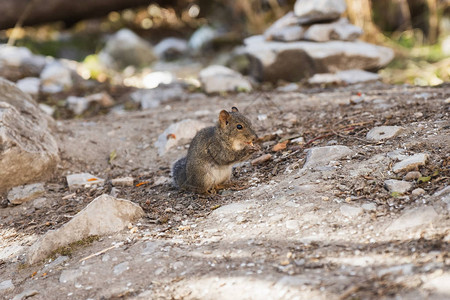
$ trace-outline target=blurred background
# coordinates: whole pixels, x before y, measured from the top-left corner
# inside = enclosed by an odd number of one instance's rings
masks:
[[[119,0],[97,0],[83,1],[61,0],[0,0],[0,10],[2,14],[0,21],[0,43],[28,47],[33,53],[79,61],[89,70],[82,77],[86,79],[92,78],[101,81],[109,80],[112,75],[97,66],[98,54],[104,46],[108,36],[123,28],[128,28],[153,45],[168,37],[179,38],[188,41],[191,49],[202,48],[201,51],[190,50],[189,59],[200,62],[204,65],[219,60],[221,54],[231,50],[249,36],[263,33],[272,23],[293,9],[295,0],[175,0],[161,1]],[[392,48],[395,52],[395,59],[379,73],[385,83],[405,83],[420,85],[438,85],[450,80],[450,0],[346,0],[347,8],[345,15],[351,22],[364,30],[362,40]],[[197,40],[193,40],[194,34],[203,29],[203,35],[199,34]],[[170,60],[176,58],[176,53],[168,54],[166,58]],[[208,40],[206,47],[203,40]]]

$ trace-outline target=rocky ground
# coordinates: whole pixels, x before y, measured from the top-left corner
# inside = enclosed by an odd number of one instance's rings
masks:
[[[0,294],[3,299],[185,299],[434,299],[448,299],[450,295],[450,243],[449,132],[450,85],[445,84],[435,88],[387,85],[374,83],[341,87],[270,91],[205,97],[200,94],[191,94],[184,101],[172,102],[147,110],[130,112],[114,111],[104,116],[56,122],[56,132],[61,158],[57,174],[44,185],[45,195],[20,205],[0,208]],[[253,155],[252,159],[271,153],[271,159],[258,164],[246,162],[235,167],[233,181],[241,188],[207,196],[179,192],[170,185],[170,164],[186,153],[187,144],[170,150],[163,156],[158,156],[154,142],[169,125],[188,118],[214,124],[220,110],[236,106],[251,119],[261,140],[262,151]],[[103,194],[109,194],[133,201],[144,210],[145,216],[118,234],[92,237],[59,250],[44,260],[31,265],[26,263],[26,255],[30,247],[41,235],[66,223],[95,198]],[[107,180],[104,184],[85,189],[69,190],[65,175],[86,172]],[[112,187],[111,179],[133,176],[133,186]],[[376,132],[371,129],[387,125]]]

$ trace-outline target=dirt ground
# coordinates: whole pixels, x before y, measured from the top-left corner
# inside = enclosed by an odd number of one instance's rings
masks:
[[[21,205],[0,208],[0,282],[11,279],[14,286],[0,291],[1,299],[11,299],[23,292],[31,299],[448,299],[450,276],[450,210],[439,192],[449,184],[450,106],[450,84],[434,87],[391,86],[379,83],[344,87],[306,88],[293,92],[271,91],[246,94],[207,96],[192,93],[186,101],[169,103],[147,111],[115,112],[90,118],[58,121],[56,133],[60,146],[61,162],[54,178],[46,184],[46,196]],[[262,150],[251,158],[270,152],[273,156],[268,162],[254,166],[247,162],[235,167],[233,180],[244,189],[221,191],[218,195],[202,196],[177,191],[169,182],[171,164],[186,153],[187,145],[172,149],[161,158],[153,145],[157,138],[170,124],[188,118],[214,124],[220,110],[236,106],[251,119],[260,138]],[[39,236],[66,223],[97,196],[111,192],[112,186],[108,180],[133,175],[135,187],[120,187],[117,196],[137,203],[145,210],[146,216],[119,234],[99,237],[33,266],[24,264],[24,253]],[[402,179],[404,173],[394,174],[391,169],[399,156],[426,152],[430,159],[419,171],[429,181],[415,184],[426,192],[422,195],[392,195],[383,187],[386,179]],[[344,145],[353,150],[354,155],[319,169],[303,169],[307,149],[328,145]],[[68,190],[65,175],[85,171],[107,180],[103,187],[73,192]],[[380,142],[370,142],[364,137],[371,128],[382,125],[401,125],[405,130],[397,137]],[[403,216],[416,207],[419,212],[432,208],[436,213],[431,220],[393,230],[391,225],[411,221]],[[273,144],[302,136],[305,143],[288,143],[285,150],[272,152]],[[87,259],[83,258],[108,248],[112,249]],[[346,212],[349,206],[358,210],[356,214]],[[117,156],[110,160],[112,151]]]

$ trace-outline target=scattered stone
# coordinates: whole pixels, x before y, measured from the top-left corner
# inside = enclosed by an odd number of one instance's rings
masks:
[[[381,141],[381,140],[393,138],[399,135],[404,129],[403,127],[397,126],[378,126],[380,127],[375,127],[370,130],[367,134],[366,137],[368,140]]]
[[[124,177],[120,178],[112,179],[111,182],[113,186],[133,186],[134,182],[134,178],[132,177]]]
[[[410,182],[397,180],[391,179],[390,180],[386,180],[384,183],[385,188],[391,193],[398,193],[403,194],[409,191],[413,186],[414,185]]]
[[[25,291],[13,297],[12,300],[23,300],[31,297],[40,293],[36,290],[25,290]]]
[[[105,194],[96,198],[81,211],[74,216],[70,221],[58,229],[49,231],[30,247],[28,254],[28,263],[33,264],[44,258],[56,249],[67,245],[93,235],[103,235],[117,232],[125,228],[132,222],[142,217],[145,214],[140,206],[127,200],[115,198]]]
[[[433,194],[433,197],[440,197],[443,202],[447,204],[447,208],[450,212],[450,186],[448,186],[438,191]]]
[[[299,137],[294,139],[293,140],[292,138],[291,143],[301,145],[305,144],[305,142],[304,137]]]
[[[252,160],[251,163],[253,165],[257,165],[265,162],[271,159],[272,159],[272,155],[270,154],[265,154],[261,156]]]
[[[193,138],[198,131],[208,126],[204,123],[196,120],[187,119],[171,125],[161,134],[159,135],[158,139],[154,144],[157,149],[160,156],[164,155],[167,151],[173,147],[180,145],[189,141]]]
[[[286,228],[290,230],[297,230],[299,229],[299,225],[297,220],[287,220],[286,223]]]
[[[126,271],[130,269],[129,264],[129,262],[124,262],[119,264],[115,266],[114,265],[113,271],[114,275],[119,275]]]
[[[418,179],[423,175],[418,171],[411,171],[409,172],[404,176],[404,180],[409,181],[413,181]]]
[[[215,216],[231,215],[235,216],[239,214],[245,213],[245,212],[250,210],[251,208],[255,206],[255,202],[236,202],[238,203],[234,203],[222,206],[213,211],[212,215]]]
[[[305,31],[303,27],[299,26],[290,26],[281,28],[277,31],[272,33],[271,35],[271,39],[276,41],[287,42],[298,41],[302,39]]]
[[[289,42],[287,41],[293,41],[293,39],[287,40],[280,38],[280,37],[284,35],[279,33],[282,32],[286,30],[286,28],[293,28],[298,27],[301,31],[301,36],[300,34],[296,40],[300,40],[302,37],[304,29],[303,28],[299,26],[298,17],[292,12],[293,11],[289,12],[284,16],[276,21],[264,32],[264,36],[266,40],[277,40]]]
[[[133,101],[137,103],[140,103],[141,109],[148,109],[157,107],[161,104],[171,101],[181,101],[186,99],[186,94],[184,89],[181,85],[177,84],[169,84],[167,85],[159,85],[158,87],[151,89],[140,89],[132,93],[130,96]]]
[[[350,205],[345,204],[340,207],[340,212],[346,217],[350,218],[354,218],[362,214],[363,213],[363,209],[361,207],[357,207]]]
[[[428,154],[420,153],[421,154],[416,154],[405,159],[395,164],[392,169],[394,173],[404,172],[412,170],[417,168],[426,164],[426,162],[428,159]]]
[[[299,88],[298,84],[294,83],[291,83],[286,85],[277,87],[277,89],[276,90],[280,92],[286,92],[284,93],[294,92],[298,90]]]
[[[299,22],[302,24],[310,23],[318,21],[326,21],[338,19],[342,13],[346,10],[346,4],[345,0],[297,0],[294,6],[294,11],[295,15],[299,18]]]
[[[195,31],[190,38],[188,43],[189,47],[190,48],[195,52],[193,53],[198,53],[200,52],[211,45],[213,40],[218,37],[218,32],[213,28],[209,26],[205,25]]]
[[[154,51],[155,55],[161,59],[169,60],[173,60],[178,58],[185,54],[188,50],[188,42],[183,39],[171,37],[162,40],[154,47]]]
[[[4,79],[0,78],[0,147],[1,151],[0,168],[0,194],[5,192],[13,187],[26,184],[31,182],[44,181],[52,175],[59,161],[58,148],[56,141],[50,132],[49,127],[54,125],[54,121],[40,110],[36,103],[31,99],[29,95],[24,93],[11,82]]]
[[[0,291],[9,289],[13,289],[14,287],[14,283],[13,285],[12,280],[6,280],[1,282],[0,283]]]
[[[307,154],[306,161],[303,168],[311,168],[313,167],[327,165],[330,161],[334,160],[338,160],[347,156],[351,156],[354,152],[346,146],[337,145],[335,146],[328,146],[311,148],[306,150]]]
[[[39,103],[39,107],[41,111],[43,111],[46,115],[51,116],[52,116],[55,111],[55,108],[52,107],[48,105],[43,103]]]
[[[76,174],[71,174],[66,176],[67,181],[69,188],[70,191],[75,190],[79,188],[86,188],[95,185],[103,184],[105,180],[88,173],[78,173]]]
[[[141,38],[132,31],[128,29],[121,29],[112,36],[107,42],[104,48],[100,52],[98,56],[100,61],[108,68],[118,69],[122,69],[128,66],[132,66],[141,67],[149,65],[157,59],[154,53],[153,48],[147,41]]]
[[[281,79],[287,81],[296,82],[304,78],[307,78],[317,73],[329,73],[344,70],[361,69],[366,70],[377,69],[386,65],[393,59],[394,55],[392,49],[358,41],[351,42],[347,41],[333,41],[321,43],[302,41],[286,43],[271,41],[266,41],[263,36],[255,36],[245,40],[246,45],[245,52],[249,57],[250,61],[249,70],[251,76],[261,81],[270,81],[275,82]]]
[[[16,82],[17,87],[25,93],[29,94],[30,96],[35,97],[39,94],[40,86],[40,79],[36,77],[28,77],[21,79]]]
[[[8,193],[7,198],[8,199],[10,203],[17,205],[34,199],[37,198],[45,193],[44,183],[34,183],[36,184],[31,184],[12,188]]]
[[[412,228],[424,225],[428,225],[434,221],[438,218],[438,215],[432,206],[424,206],[423,207],[419,207],[408,210],[402,214],[399,218],[395,220],[388,226],[387,231],[398,231]]]
[[[154,183],[154,185],[162,185],[167,184],[171,182],[171,179],[168,177],[164,176],[161,176],[157,177]]]
[[[425,281],[423,288],[432,290],[435,293],[445,298],[446,297],[450,297],[450,284],[449,286],[450,279],[450,275],[448,272],[436,277],[435,277],[430,280]]]
[[[55,260],[48,264],[44,266],[44,267],[41,271],[41,272],[45,272],[51,270],[56,267],[60,265],[70,259],[69,258],[68,256],[60,256],[55,259]]]
[[[25,77],[36,77],[40,74],[44,67],[46,63],[46,57],[38,55],[34,55],[28,48],[24,47],[19,47],[9,46],[4,44],[0,46],[0,77],[10,80],[15,81]]]
[[[377,207],[375,203],[366,203],[361,206],[363,210],[368,211],[376,211]]]
[[[41,90],[45,93],[53,94],[54,93],[58,93],[72,88],[73,84],[71,74],[71,70],[62,64],[56,61],[46,65],[40,75],[41,85]]]
[[[202,70],[199,74],[199,79],[205,92],[209,94],[209,93],[232,92],[248,92],[252,90],[252,87],[249,81],[243,76],[239,73],[226,67],[218,65],[212,65]]]
[[[66,101],[67,107],[77,115],[81,115],[85,111],[87,110],[92,103],[98,103],[102,107],[110,107],[114,105],[115,101],[108,94],[104,92],[105,93],[100,93],[91,95],[84,97],[69,96]]]
[[[304,34],[304,39],[316,42],[326,42],[332,40],[353,41],[357,39],[363,33],[362,29],[354,25],[350,24],[347,18],[342,18],[337,21],[330,23],[324,23],[314,24],[308,28]]]
[[[373,81],[381,79],[378,74],[356,69],[353,70],[349,70],[341,71],[334,73],[330,73],[316,74],[307,80],[309,84],[352,84]]]
[[[417,196],[415,197],[420,196],[426,194],[426,191],[424,189],[420,188],[415,188],[417,189],[414,189],[411,193],[412,196]]]

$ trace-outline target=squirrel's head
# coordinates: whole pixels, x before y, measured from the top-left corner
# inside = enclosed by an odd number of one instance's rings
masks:
[[[242,115],[236,107],[232,107],[232,111],[230,112],[223,110],[220,112],[218,126],[219,132],[222,138],[229,143],[233,150],[237,151],[241,150],[245,148],[254,148],[253,142],[258,138],[252,127],[250,122],[247,118]]]

